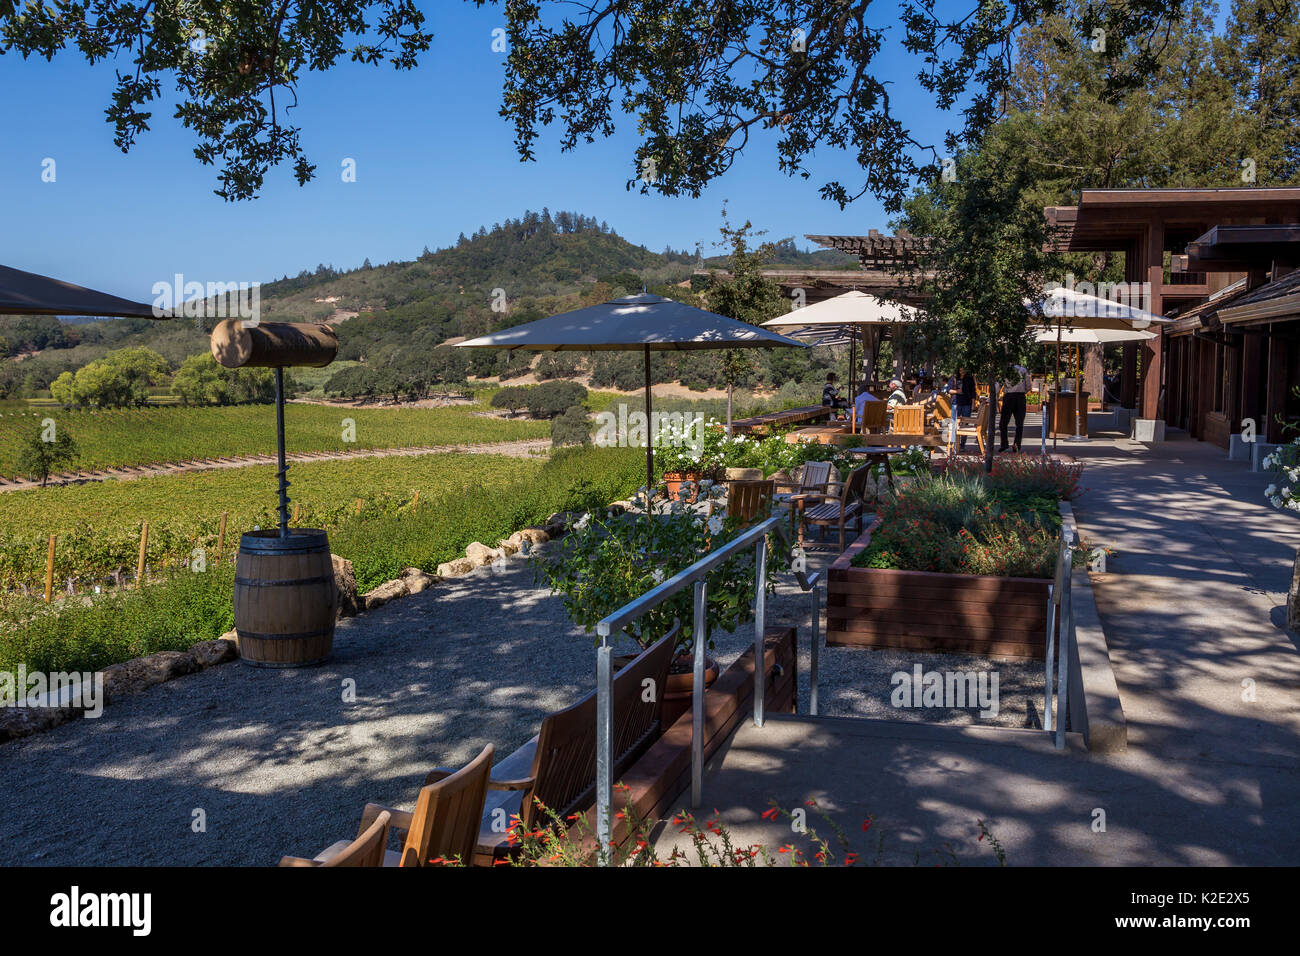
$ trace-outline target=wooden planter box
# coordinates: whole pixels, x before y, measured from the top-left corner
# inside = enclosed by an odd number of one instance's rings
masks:
[[[829,568],[827,590],[827,645],[970,654],[1041,660],[1045,652],[1046,612],[1050,579],[1006,577],[852,567],[852,559],[869,545],[874,525],[860,536]]]

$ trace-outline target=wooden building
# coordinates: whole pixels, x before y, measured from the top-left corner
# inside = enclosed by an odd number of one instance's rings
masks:
[[[1285,391],[1284,347],[1263,344],[1288,333],[1265,320],[1250,334],[1260,341],[1246,345],[1244,328],[1221,330],[1216,324],[1219,313],[1290,270],[1284,227],[1300,225],[1300,188],[1248,188],[1083,190],[1077,206],[1045,208],[1048,223],[1056,229],[1054,248],[1064,252],[1123,252],[1126,282],[1149,284],[1149,298],[1143,307],[1180,320],[1140,346],[1128,344],[1125,349],[1120,401],[1122,406],[1136,408],[1139,418],[1161,420],[1225,447],[1248,415],[1264,416],[1282,408],[1270,403],[1269,389]],[[1272,370],[1272,381],[1258,373]]]

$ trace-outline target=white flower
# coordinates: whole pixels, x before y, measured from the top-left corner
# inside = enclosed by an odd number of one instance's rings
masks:
[[[590,514],[585,512],[582,516],[573,526],[575,530],[582,530],[586,528],[590,519]]]
[[[1271,499],[1275,497],[1277,490],[1276,484],[1270,484],[1264,491],[1265,496]]]
[[[693,525],[697,528],[701,528],[704,524],[703,518],[697,516],[694,520]]]
[[[1293,498],[1287,501],[1286,506],[1291,510],[1300,511],[1300,499]]]
[[[664,571],[660,568],[655,568],[652,573],[652,577],[656,584],[662,583],[664,579]]]
[[[707,525],[710,533],[717,534],[721,532],[724,526],[721,518],[715,515],[708,519]]]

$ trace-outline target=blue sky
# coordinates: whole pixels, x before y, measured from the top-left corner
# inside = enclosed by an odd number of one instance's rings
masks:
[[[635,138],[634,121],[624,121],[617,136],[561,154],[556,132],[543,136],[535,163],[519,163],[509,123],[498,115],[503,55],[491,51],[491,30],[503,24],[496,8],[447,1],[425,6],[435,43],[414,72],[347,64],[304,79],[294,117],[318,178],[299,188],[286,166],[273,170],[257,200],[230,204],[213,195],[217,172],[194,159],[192,139],[163,104],[129,156],[117,151],[104,116],[114,81],[114,63],[89,68],[75,53],[47,62],[0,55],[0,87],[8,92],[0,109],[6,135],[0,139],[0,201],[5,224],[0,263],[150,302],[152,284],[182,272],[189,281],[268,281],[325,263],[343,268],[413,258],[423,250],[452,244],[459,235],[532,209],[571,209],[606,220],[620,234],[653,250],[704,247],[711,254],[725,198],[733,221],[749,218],[771,238],[842,232],[887,228],[887,215],[868,197],[845,210],[818,197],[817,187],[834,177],[856,184],[856,166],[844,153],[824,148],[810,159],[811,180],[791,179],[778,171],[771,138],[758,138],[730,172],[697,199],[645,196],[625,190]],[[922,140],[940,141],[945,118],[934,111],[912,78],[915,64],[895,48],[880,61],[884,74],[896,77],[896,100]],[[41,182],[42,161],[48,157],[57,163],[55,183]],[[356,159],[357,182],[341,181],[343,159]],[[881,17],[895,17],[893,6],[881,6]]]

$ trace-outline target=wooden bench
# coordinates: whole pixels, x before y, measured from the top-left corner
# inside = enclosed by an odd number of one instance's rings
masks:
[[[817,405],[789,409],[744,419],[734,420],[731,427],[733,435],[751,433],[764,434],[774,427],[780,427],[818,421],[829,417],[833,409],[829,406]]]
[[[544,719],[538,735],[493,767],[473,861],[478,865],[492,865],[510,855],[509,828],[516,814],[526,830],[549,824],[549,815],[538,814],[536,800],[567,822],[572,814],[585,812],[595,803],[597,698],[594,691],[575,704]],[[613,680],[613,775],[615,780],[649,749],[662,732],[661,720],[663,699],[676,642],[675,633],[657,641],[618,671]],[[651,702],[643,699],[645,680],[651,680],[656,691]]]

